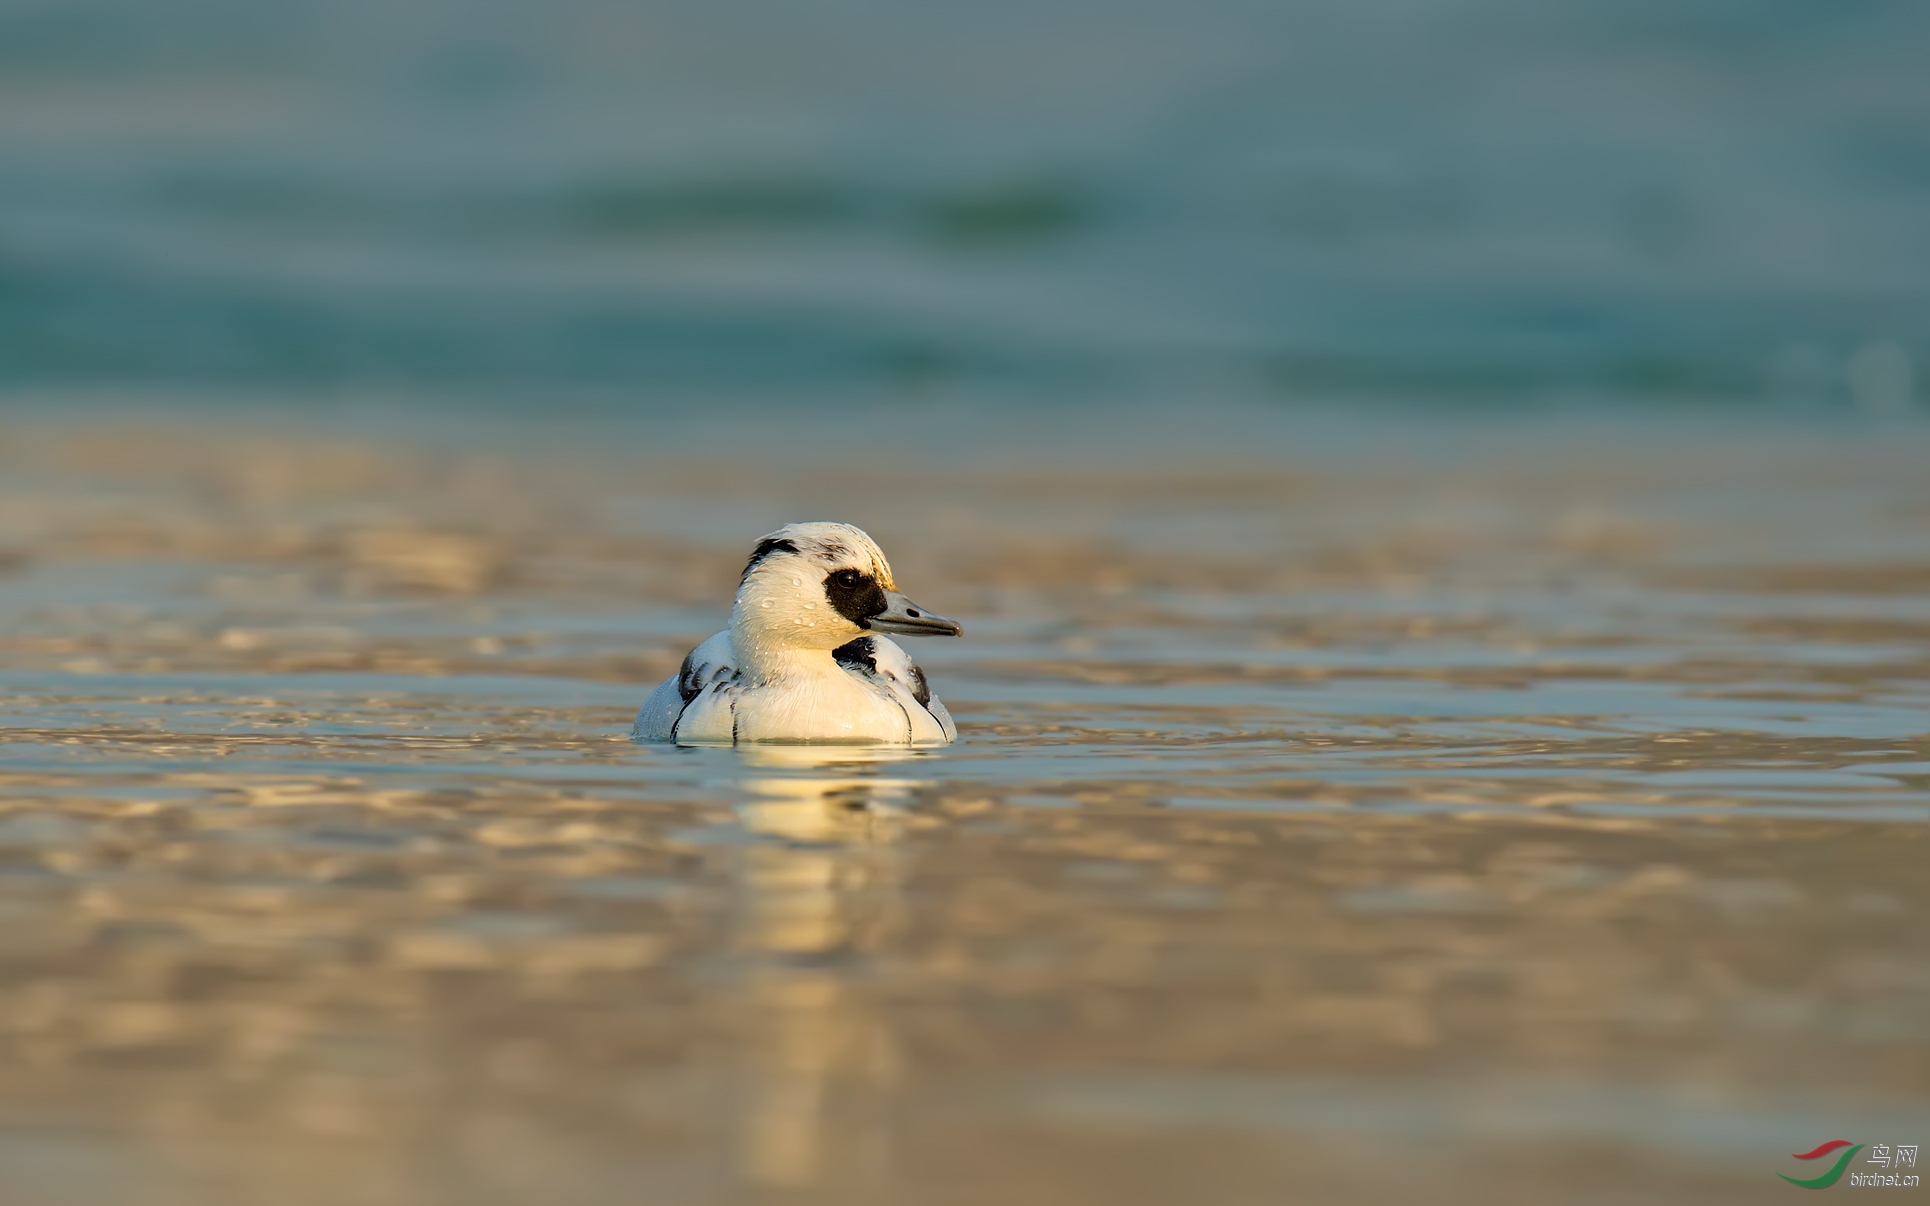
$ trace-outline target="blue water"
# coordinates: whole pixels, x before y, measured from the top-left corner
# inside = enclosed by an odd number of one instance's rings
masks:
[[[1737,401],[1897,410],[1917,400],[1930,343],[1930,10],[1906,0],[1833,4],[1368,0],[1363,3],[1018,4],[489,2],[12,0],[0,5],[0,390],[36,399],[226,397],[310,408],[354,396],[480,408],[659,411],[687,401],[784,403],[1238,397],[1270,402],[1393,397],[1448,408],[1488,402]]]

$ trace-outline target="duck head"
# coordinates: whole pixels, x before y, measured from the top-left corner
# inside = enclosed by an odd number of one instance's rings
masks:
[[[914,636],[960,636],[959,623],[925,610],[898,591],[885,555],[866,533],[852,525],[824,522],[790,524],[758,541],[742,576],[731,616],[734,641],[767,649],[834,649],[868,633]]]

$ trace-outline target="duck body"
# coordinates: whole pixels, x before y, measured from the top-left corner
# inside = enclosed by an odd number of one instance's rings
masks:
[[[882,636],[864,636],[821,657],[795,659],[784,674],[750,678],[741,669],[728,629],[706,640],[689,654],[678,674],[658,686],[640,709],[633,735],[639,739],[694,744],[732,744],[745,741],[853,742],[919,745],[945,744],[956,740],[956,728],[944,704],[931,695],[921,671],[899,645]]]
[[[760,541],[741,580],[730,628],[711,636],[688,654],[678,672],[654,689],[639,712],[631,735],[638,740],[695,745],[777,741],[939,745],[956,740],[957,729],[944,705],[933,696],[923,672],[885,632],[907,635],[958,635],[958,624],[920,609],[896,591],[882,552],[861,530],[840,523],[792,524]]]

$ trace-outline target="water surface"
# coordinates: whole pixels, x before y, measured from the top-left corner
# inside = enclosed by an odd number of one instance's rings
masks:
[[[0,0],[0,389],[301,388],[313,395],[412,386],[462,401],[637,408],[646,392],[849,400],[979,388],[1041,404],[1174,390],[1276,398],[1403,397],[1456,408],[1504,398],[1773,398],[1789,406],[1907,410],[1930,361],[1930,84],[1921,68],[1930,12],[1914,0],[1811,5],[1698,0],[1351,0],[1281,5],[1239,0],[932,3],[552,0],[539,8],[493,0],[258,0]]]
[[[1325,426],[1245,413],[1249,439],[1144,440],[1137,455],[1054,443],[982,460],[941,430],[863,465],[812,454],[747,474],[699,436],[412,440],[376,426],[12,423],[0,472],[0,741],[0,1149],[11,1201],[159,1203],[1370,1201],[1755,1201],[1824,1138],[1913,1143],[1930,1133],[1930,898],[1922,871],[1930,798],[1930,451],[1916,427],[1745,431],[1675,420],[1417,429],[1398,413]],[[915,646],[966,737],[942,751],[645,749],[622,736],[642,695],[721,620],[748,544],[784,520],[833,517],[868,527],[914,596],[965,620],[968,638]]]

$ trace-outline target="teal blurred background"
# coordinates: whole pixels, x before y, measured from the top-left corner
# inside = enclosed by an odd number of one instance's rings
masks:
[[[1930,323],[1930,6],[1905,0],[1596,0],[1327,0],[1321,3],[986,0],[973,4],[420,0],[0,0],[0,394],[14,406],[318,407],[370,401],[503,414],[664,413],[694,405],[1038,406],[1117,401],[1561,406],[1688,405],[1899,413],[1921,408]]]

